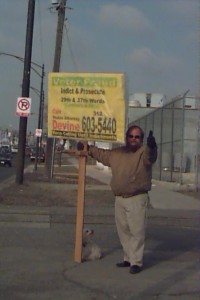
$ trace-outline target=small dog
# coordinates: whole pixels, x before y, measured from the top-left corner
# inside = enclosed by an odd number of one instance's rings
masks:
[[[93,238],[94,234],[94,230],[90,229],[84,229],[83,232],[83,236],[82,253],[82,261],[93,261],[99,259],[101,259],[103,255],[101,250],[99,246],[94,242]]]

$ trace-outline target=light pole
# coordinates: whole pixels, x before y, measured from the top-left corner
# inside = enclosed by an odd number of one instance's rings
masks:
[[[44,82],[44,63],[42,66],[41,87],[40,88],[40,102],[39,107],[38,124],[38,129],[43,129],[43,119],[44,101],[44,90],[43,86]],[[42,134],[39,138],[39,136],[36,137],[36,146],[35,163],[34,168],[35,172],[37,170],[38,154],[39,154],[39,163],[40,161],[41,148]],[[38,152],[39,149],[39,153]]]
[[[31,69],[41,78],[41,82],[40,91],[38,90],[40,98],[39,106],[38,123],[38,129],[42,129],[43,127],[43,119],[44,101],[44,78],[45,74],[44,69],[44,64],[42,65],[40,65],[36,63],[31,61]],[[23,63],[24,62],[24,58],[21,57],[16,55],[4,52],[0,52],[0,55],[3,55],[15,58]],[[37,167],[38,149],[39,143],[41,143],[41,138],[37,137],[36,146],[36,159],[35,169],[36,171]],[[43,71],[40,74],[37,70],[36,67]],[[30,86],[31,89],[35,90],[36,89]]]
[[[42,76],[36,69],[35,67],[37,67],[41,69],[43,68],[43,65],[40,65],[32,61],[31,62],[31,69],[41,78]],[[4,52],[0,52],[0,55],[7,56],[15,58],[23,63],[24,63],[24,58],[21,57],[16,55]]]

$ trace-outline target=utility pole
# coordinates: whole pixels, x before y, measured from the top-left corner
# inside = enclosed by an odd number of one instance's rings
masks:
[[[64,25],[65,17],[66,4],[67,0],[60,0],[58,5],[57,5],[56,9],[58,12],[58,21],[57,25],[56,42],[55,48],[54,59],[53,72],[59,72],[60,68],[60,63],[62,46],[63,30]],[[45,165],[46,173],[49,179],[51,178],[52,169],[53,165],[54,149],[55,143],[55,139],[51,138],[48,138],[47,141],[46,152]]]
[[[43,89],[44,81],[44,65],[43,63],[42,68],[41,82],[40,93],[40,99],[39,108],[38,125],[38,129],[42,129],[43,127],[43,115],[44,97],[44,87]],[[40,163],[41,147],[41,137],[37,137],[36,142],[36,146],[35,161],[34,170],[37,170],[38,157],[39,157],[39,161]]]
[[[26,40],[25,50],[24,67],[23,77],[22,88],[22,97],[29,97],[30,83],[31,64],[32,48],[33,32],[34,22],[35,0],[29,0],[28,9],[27,23]],[[16,176],[16,183],[19,184],[23,184],[24,166],[25,149],[26,143],[27,121],[27,117],[20,117],[19,130],[18,155],[17,153],[17,157]]]

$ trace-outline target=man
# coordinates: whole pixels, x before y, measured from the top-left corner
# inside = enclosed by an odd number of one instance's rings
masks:
[[[89,155],[106,166],[110,166],[112,173],[111,188],[115,196],[115,219],[118,235],[124,252],[123,261],[115,265],[118,267],[130,267],[130,273],[133,274],[139,273],[142,269],[145,237],[145,227],[146,211],[148,203],[148,192],[151,188],[152,170],[152,164],[157,160],[157,146],[151,130],[147,139],[147,145],[143,145],[144,132],[140,127],[134,125],[129,128],[126,133],[126,145],[112,150],[101,149],[93,146],[88,146]],[[79,151],[83,149],[83,144],[79,142],[78,146]]]

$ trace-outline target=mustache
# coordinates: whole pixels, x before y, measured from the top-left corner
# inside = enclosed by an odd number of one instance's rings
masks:
[[[129,150],[133,150],[134,151],[138,150],[141,146],[140,144],[135,144],[133,145],[127,142],[126,144],[126,148]]]

